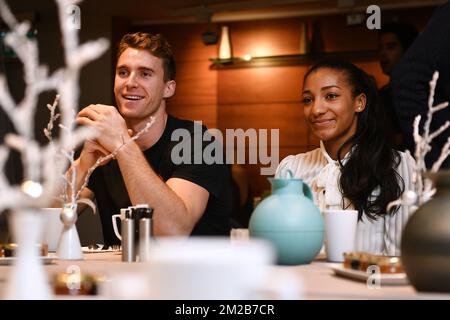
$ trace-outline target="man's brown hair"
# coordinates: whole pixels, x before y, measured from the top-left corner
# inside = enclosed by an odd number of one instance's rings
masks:
[[[154,56],[163,59],[164,81],[174,80],[176,72],[175,63],[171,47],[167,40],[160,34],[153,35],[153,34],[142,32],[137,32],[124,35],[121,40],[118,47],[117,60],[118,60],[120,56],[126,49],[130,48],[146,50],[147,51]]]

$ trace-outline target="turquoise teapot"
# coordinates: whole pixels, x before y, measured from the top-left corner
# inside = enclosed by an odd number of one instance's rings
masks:
[[[272,194],[266,198],[262,200],[252,213],[249,224],[250,237],[262,238],[267,240],[273,244],[276,250],[279,264],[288,265],[308,264],[316,257],[322,247],[324,236],[324,222],[320,212],[313,202],[313,197],[310,188],[300,179],[287,178],[289,179],[269,178],[272,188]],[[288,176],[292,177],[292,173],[288,170]]]

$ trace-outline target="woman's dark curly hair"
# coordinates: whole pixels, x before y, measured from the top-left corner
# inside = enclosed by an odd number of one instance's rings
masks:
[[[323,68],[335,70],[344,73],[351,88],[353,98],[363,93],[366,97],[366,104],[365,109],[357,114],[357,128],[355,134],[339,148],[337,154],[338,160],[342,167],[339,186],[344,197],[350,200],[359,213],[359,219],[361,219],[363,212],[370,220],[385,215],[388,203],[399,198],[404,190],[404,182],[401,176],[397,173],[396,169],[400,162],[400,154],[392,148],[385,125],[386,121],[383,109],[379,105],[378,93],[374,82],[365,72],[349,62],[328,60],[317,63],[305,74],[304,82],[311,73]],[[343,165],[342,158],[342,151],[345,146],[351,146],[350,158]],[[376,197],[372,197],[373,191],[378,188],[379,193]],[[397,212],[398,208],[394,208],[389,214]]]

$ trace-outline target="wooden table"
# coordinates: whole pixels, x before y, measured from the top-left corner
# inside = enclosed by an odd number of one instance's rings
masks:
[[[411,285],[393,286],[382,286],[378,289],[370,289],[366,283],[347,279],[336,276],[328,263],[321,261],[316,261],[311,264],[296,266],[270,266],[270,280],[267,284],[268,288],[280,287],[281,292],[286,292],[276,297],[269,294],[268,298],[295,299],[420,299],[450,299],[450,294],[417,293]],[[115,275],[122,274],[130,276],[145,270],[146,265],[138,263],[122,263],[120,253],[113,253],[94,253],[84,254],[85,260],[79,261],[67,261],[55,260],[52,264],[44,266],[50,278],[56,273],[78,270],[82,273]],[[0,292],[3,291],[11,266],[0,266]],[[114,298],[136,298],[138,289],[129,288],[132,295],[127,295],[126,290],[120,294],[125,296],[114,296]],[[134,280],[130,278],[123,282],[131,286]],[[137,280],[136,285],[141,285]]]
[[[288,270],[299,277],[304,287],[304,299],[319,299],[323,300],[336,299],[395,299],[450,299],[450,294],[441,294],[419,293],[410,285],[381,285],[380,288],[370,288],[365,282],[344,278],[336,275],[331,268],[332,264],[324,262],[313,262],[312,264],[306,265],[287,267],[275,267],[276,271],[283,269]]]

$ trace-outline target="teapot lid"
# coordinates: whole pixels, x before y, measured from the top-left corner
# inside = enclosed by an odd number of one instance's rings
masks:
[[[284,168],[280,170],[279,178],[282,179],[293,179],[294,177],[294,175],[291,169]]]

